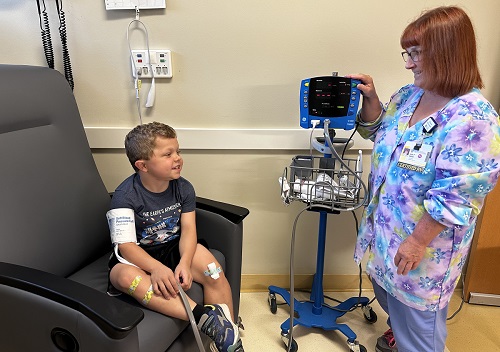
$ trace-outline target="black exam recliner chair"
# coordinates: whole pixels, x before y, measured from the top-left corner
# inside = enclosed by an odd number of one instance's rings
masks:
[[[74,97],[68,83],[58,71],[42,67],[7,65],[0,65],[0,148],[2,164],[0,184],[0,310],[2,317],[0,325],[0,350],[5,352],[52,351],[126,352],[131,351],[197,351],[197,346],[189,323],[173,319],[141,307],[129,297],[111,297],[106,294],[107,282],[107,262],[111,248],[108,227],[105,214],[109,207],[110,197],[101,179],[93,159]],[[248,209],[201,198],[197,198],[197,227],[199,236],[206,239],[216,256],[225,265],[225,273],[232,287],[235,313],[238,317],[242,254],[242,221],[248,213]],[[202,302],[202,288],[194,284],[188,295]]]

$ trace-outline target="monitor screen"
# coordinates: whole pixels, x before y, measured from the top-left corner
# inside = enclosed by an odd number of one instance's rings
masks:
[[[311,128],[314,120],[319,122],[318,127],[323,127],[325,120],[329,119],[329,126],[333,128],[350,129],[354,128],[355,120],[360,97],[360,93],[357,87],[358,81],[349,78],[334,76],[324,76],[322,77],[315,77],[303,80],[301,86],[301,110],[300,125],[304,128]]]
[[[350,79],[346,80],[335,79],[335,77],[325,77],[323,78],[311,79],[309,90],[309,114],[313,116],[324,117],[343,117],[347,115],[351,94]]]

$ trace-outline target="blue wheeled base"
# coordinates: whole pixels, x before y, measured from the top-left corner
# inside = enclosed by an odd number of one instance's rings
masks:
[[[323,277],[327,218],[329,211],[319,210],[319,225],[316,274],[315,272],[311,294],[310,301],[305,302],[301,302],[294,299],[294,310],[298,316],[293,319],[294,325],[301,325],[307,327],[312,327],[321,328],[325,330],[338,330],[344,334],[347,338],[347,343],[351,346],[357,344],[356,335],[346,324],[339,324],[335,321],[352,308],[360,305],[368,308],[369,299],[365,297],[352,297],[334,307],[324,306]],[[269,286],[269,295],[280,294],[289,306],[291,301],[290,293],[285,289],[274,286]],[[286,336],[290,330],[290,317],[281,326],[282,336]],[[365,319],[370,320],[365,314]],[[317,211],[314,208],[310,211]]]
[[[358,304],[367,305],[369,301],[366,297],[352,297],[334,307],[323,306],[319,314],[313,313],[315,309],[314,302],[300,302],[294,299],[294,310],[298,317],[294,318],[294,326],[299,325],[311,328],[321,328],[325,330],[338,330],[346,336],[348,341],[354,343],[357,337],[357,335],[345,324],[339,324],[335,321],[341,317],[350,309]],[[281,295],[288,305],[290,305],[290,293],[286,290],[282,288],[274,286],[269,286],[269,292]],[[286,334],[290,329],[290,320],[289,318],[281,324],[281,331]]]

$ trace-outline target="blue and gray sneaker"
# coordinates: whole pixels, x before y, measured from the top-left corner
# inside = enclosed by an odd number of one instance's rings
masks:
[[[222,352],[244,352],[239,335],[239,328],[231,321],[229,309],[226,304],[208,305],[204,306],[212,309],[207,313],[203,314],[198,324],[199,329],[214,341],[217,351]]]

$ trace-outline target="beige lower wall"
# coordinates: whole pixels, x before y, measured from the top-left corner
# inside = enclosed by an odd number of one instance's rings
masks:
[[[244,274],[242,277],[242,283],[241,292],[252,292],[267,291],[269,286],[272,285],[289,289],[290,285],[289,275],[258,275]],[[323,275],[323,291],[357,291],[359,288],[359,275]],[[311,289],[313,281],[313,274],[309,275],[294,275],[294,286],[296,290],[307,290]],[[362,274],[362,289],[371,289],[372,287],[367,275]]]
[[[261,275],[243,274],[241,282],[241,292],[259,292],[268,291],[268,287],[272,285],[289,289],[290,285],[289,275]],[[328,274],[323,276],[323,291],[342,291],[346,292],[359,290],[359,275],[330,275]],[[296,290],[310,290],[313,282],[313,275],[294,275],[294,286]],[[372,285],[367,275],[363,273],[361,285],[362,290],[372,290]],[[460,291],[463,287],[462,282],[459,282],[456,289]]]

